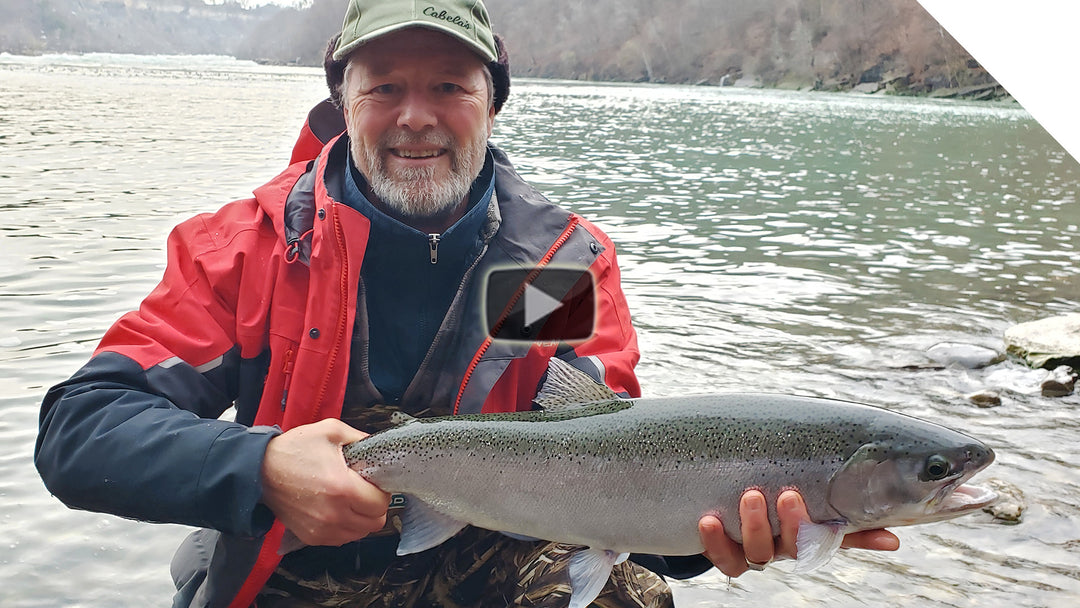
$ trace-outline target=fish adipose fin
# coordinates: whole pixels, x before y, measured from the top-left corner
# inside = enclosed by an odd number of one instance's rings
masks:
[[[395,427],[401,426],[415,422],[419,419],[399,410],[392,413],[389,419],[391,424]]]
[[[439,545],[451,538],[468,524],[464,522],[456,520],[437,511],[419,499],[413,496],[406,496],[406,504],[402,519],[402,526],[401,537],[397,550],[398,556],[420,552]]]
[[[570,559],[568,570],[571,588],[571,597],[567,608],[585,608],[598,596],[609,579],[613,567],[627,559],[630,554],[589,548],[581,550],[575,553]]]
[[[796,573],[808,572],[826,564],[839,549],[844,538],[846,529],[844,525],[838,522],[828,523],[821,523],[803,522],[799,528],[796,544],[797,561],[792,571]]]
[[[549,360],[546,380],[533,401],[547,412],[572,409],[589,403],[606,402],[621,400],[620,396],[610,388],[597,382],[589,375],[563,360],[554,357]]]

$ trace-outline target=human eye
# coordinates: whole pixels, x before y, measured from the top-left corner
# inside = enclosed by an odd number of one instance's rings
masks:
[[[396,92],[397,88],[393,83],[380,83],[372,86],[368,89],[369,94],[377,96],[391,96]]]
[[[438,85],[437,88],[438,91],[443,94],[455,94],[460,92],[464,90],[462,86],[454,82],[443,82]]]

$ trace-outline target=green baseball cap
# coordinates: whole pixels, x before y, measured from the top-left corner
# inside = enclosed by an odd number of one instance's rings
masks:
[[[408,27],[423,27],[436,30],[455,37],[488,62],[496,61],[497,51],[488,13],[481,0],[349,0],[339,40],[333,55],[333,60],[341,60],[358,47],[373,39]]]

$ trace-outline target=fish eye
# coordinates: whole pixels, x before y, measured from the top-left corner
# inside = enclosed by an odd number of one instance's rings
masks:
[[[922,475],[920,475],[920,479],[924,481],[936,481],[947,477],[951,469],[950,462],[945,457],[935,454],[927,458]]]

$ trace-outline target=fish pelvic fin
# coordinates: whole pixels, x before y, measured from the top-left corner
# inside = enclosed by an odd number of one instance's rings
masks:
[[[557,357],[553,357],[549,361],[546,378],[540,390],[533,401],[544,410],[549,412],[568,410],[586,404],[622,400],[617,393],[605,385],[598,383],[589,375]]]
[[[404,512],[402,516],[402,529],[399,544],[396,552],[398,556],[406,555],[423,551],[439,545],[456,535],[467,524],[437,511],[429,505],[414,496],[406,495],[406,502]]]
[[[571,556],[568,568],[571,590],[571,597],[567,608],[585,608],[596,599],[609,579],[614,566],[621,563],[627,559],[630,554],[589,548],[578,551]]]
[[[822,523],[804,522],[800,524],[796,542],[796,551],[797,559],[792,573],[805,573],[827,564],[839,549],[848,528],[841,522],[832,522]]]

